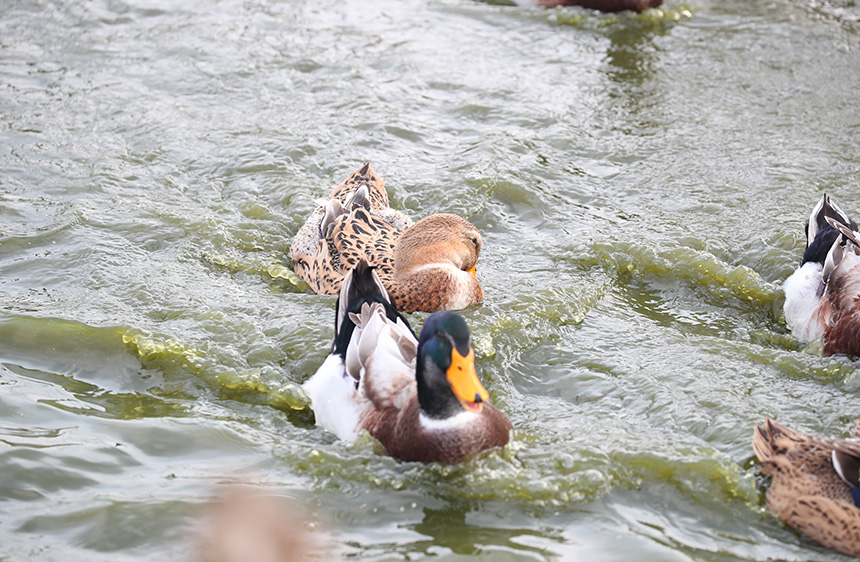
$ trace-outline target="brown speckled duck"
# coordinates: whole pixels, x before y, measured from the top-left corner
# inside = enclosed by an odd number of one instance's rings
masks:
[[[753,440],[753,448],[761,463],[761,471],[773,479],[767,494],[767,507],[776,512],[781,520],[823,545],[850,556],[860,557],[860,492],[857,487],[860,467],[860,434],[860,420],[855,422],[854,439],[848,440],[830,439],[798,433],[767,418],[764,425],[756,428]]]
[[[318,370],[303,386],[311,400],[316,422],[345,441],[353,441],[363,429],[379,440],[390,455],[404,461],[455,463],[486,449],[506,445],[513,426],[504,414],[488,402],[489,395],[477,377],[469,328],[461,314],[449,311],[435,312],[428,317],[417,340],[406,321],[390,304],[379,276],[362,260],[355,269],[347,273],[337,303],[333,351]]]
[[[383,180],[366,163],[332,191],[325,205],[315,210],[295,237],[290,252],[295,272],[316,292],[322,294],[338,294],[345,274],[362,259],[375,267],[395,307],[402,312],[449,310],[460,309],[483,300],[483,292],[475,271],[482,243],[481,235],[476,227],[461,217],[445,213],[432,215],[416,223],[398,211],[390,208]]]

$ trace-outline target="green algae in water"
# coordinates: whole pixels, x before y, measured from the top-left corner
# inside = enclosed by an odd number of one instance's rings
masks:
[[[620,241],[614,241],[603,243],[596,243],[593,247],[597,261],[612,270],[639,277],[649,274],[662,278],[672,278],[683,279],[717,294],[721,291],[728,290],[734,297],[768,310],[775,311],[781,302],[782,293],[771,284],[764,281],[758,273],[745,266],[733,266],[725,263],[709,252],[686,247],[680,247],[658,250],[646,245]]]
[[[263,403],[279,408],[288,408],[294,410],[305,410],[310,404],[309,399],[299,384],[288,382],[276,385],[269,381],[278,379],[278,374],[271,368],[232,369],[215,363],[204,353],[197,349],[185,345],[174,339],[150,335],[137,331],[129,331],[123,335],[123,340],[148,368],[187,370],[194,373],[207,382],[226,391],[251,394]]]
[[[601,13],[595,14],[589,10],[585,10],[580,8],[560,7],[555,8],[549,17],[549,22],[558,25],[580,28],[591,28],[598,29],[607,28],[621,24],[638,25],[648,28],[664,28],[668,25],[693,18],[693,11],[687,4],[671,8],[665,7],[649,9],[639,13],[629,11],[618,13]]]
[[[151,334],[125,327],[93,327],[77,321],[53,318],[38,318],[19,316],[0,322],[0,341],[5,355],[11,357],[44,355],[46,347],[51,350],[52,361],[60,363],[63,357],[70,357],[69,363],[84,369],[91,362],[94,370],[104,368],[105,358],[130,353],[129,357],[136,357],[142,369],[154,369],[170,374],[191,373],[207,383],[226,391],[237,392],[255,400],[281,409],[305,410],[310,402],[300,385],[290,381],[283,381],[283,375],[272,368],[235,369],[219,365],[213,354],[170,337]]]

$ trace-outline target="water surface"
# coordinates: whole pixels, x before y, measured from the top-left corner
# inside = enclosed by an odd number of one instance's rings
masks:
[[[610,16],[579,9],[539,10],[465,0],[187,2],[181,8],[134,0],[22,1],[4,7],[0,27],[0,560],[195,560],[201,516],[229,482],[305,505],[309,531],[330,558],[373,560],[837,560],[841,557],[801,537],[763,509],[763,482],[751,459],[752,428],[767,415],[806,432],[846,436],[857,410],[858,367],[847,358],[822,358],[798,348],[783,326],[781,284],[800,260],[805,217],[824,191],[857,218],[860,10],[849,1],[668,2],[661,11]],[[473,330],[480,377],[517,429],[514,444],[455,466],[404,464],[382,455],[369,438],[347,446],[316,427],[297,387],[323,362],[332,336],[334,298],[311,294],[292,272],[287,258],[290,240],[321,197],[366,160],[384,177],[392,203],[418,219],[438,211],[462,214],[481,229],[485,243],[478,270],[487,301],[464,312]]]

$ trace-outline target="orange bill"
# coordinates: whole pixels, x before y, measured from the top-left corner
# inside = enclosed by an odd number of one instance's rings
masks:
[[[473,265],[472,268],[471,268],[467,270],[466,271],[476,278],[476,265]]]
[[[464,358],[455,347],[452,351],[452,361],[450,366],[447,370],[447,378],[455,395],[469,409],[473,409],[481,403],[487,401],[490,396],[479,380],[476,373],[474,359],[474,352],[472,348]]]

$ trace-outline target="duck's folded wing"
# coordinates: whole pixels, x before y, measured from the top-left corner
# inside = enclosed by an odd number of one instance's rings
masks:
[[[860,518],[857,517],[856,508],[847,503],[820,496],[802,496],[797,498],[795,502],[783,512],[779,514],[781,519],[819,543],[849,556],[860,557]]]
[[[841,261],[831,273],[827,289],[827,298],[832,310],[831,319],[825,333],[825,354],[845,353],[853,355],[860,355],[860,257],[852,252],[845,254]]]
[[[339,256],[340,268],[344,271],[354,268],[362,258],[376,268],[381,277],[388,278],[393,275],[394,267],[393,259],[395,242],[400,233],[398,229],[381,218],[370,213],[365,208],[361,207],[341,216],[334,222],[330,240]]]
[[[379,410],[400,405],[398,397],[409,394],[415,386],[415,363],[417,343],[409,328],[399,318],[395,323],[386,317],[383,307],[378,304],[369,305],[365,304],[359,317],[353,319],[361,328],[359,340],[347,351],[347,365],[360,368],[360,390]]]

